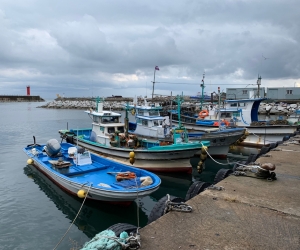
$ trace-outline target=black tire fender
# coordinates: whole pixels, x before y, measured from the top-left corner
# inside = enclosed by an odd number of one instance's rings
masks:
[[[229,175],[233,173],[233,170],[231,169],[220,169],[217,173],[214,179],[214,184],[216,184],[221,181],[228,177]]]
[[[127,232],[129,236],[131,232],[136,233],[138,228],[138,227],[131,224],[125,223],[118,223],[113,225],[108,228],[107,229],[107,230],[111,230],[115,233],[118,238],[123,231]]]
[[[158,201],[153,208],[150,213],[148,217],[148,224],[156,220],[161,217],[164,213],[165,208],[166,206],[166,202],[168,198],[168,196],[167,195],[158,200]],[[175,202],[185,202],[185,200],[181,198],[170,195],[170,201]]]
[[[186,195],[185,200],[188,200],[194,197],[202,192],[208,187],[212,184],[206,182],[200,181],[195,181],[189,188]]]

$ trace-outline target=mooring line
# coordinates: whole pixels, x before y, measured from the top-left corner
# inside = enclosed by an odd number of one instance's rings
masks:
[[[53,249],[53,250],[57,249],[57,248],[67,234],[69,230],[70,230],[72,226],[75,222],[78,216],[79,215],[84,204],[90,189],[92,185],[92,183],[91,183],[86,194],[82,204],[75,218],[74,219],[66,232],[57,244]]]

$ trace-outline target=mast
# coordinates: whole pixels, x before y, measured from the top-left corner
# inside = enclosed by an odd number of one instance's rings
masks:
[[[172,90],[171,92],[171,99],[170,97],[171,103],[171,107],[170,111],[171,109],[170,116],[170,131],[172,128],[172,114],[173,110],[172,103],[173,105],[172,94]]]
[[[155,80],[155,76],[156,70],[159,70],[159,67],[157,66],[155,66],[154,73],[153,87],[152,92],[152,103],[153,101],[154,90]]]
[[[257,98],[260,98],[260,90],[261,80],[261,76],[258,75],[257,86],[258,86],[257,89]]]
[[[201,101],[200,110],[202,110],[204,98],[204,94],[205,82],[204,84],[205,73],[203,73],[203,77],[202,82],[200,85],[200,86],[202,89],[202,96]]]
[[[220,106],[221,100],[220,87],[218,87],[218,109],[219,107],[218,118],[219,129],[220,131],[221,123],[221,119]]]
[[[128,116],[129,106],[128,102],[126,102],[125,113],[124,123],[125,127],[125,135],[126,139],[128,137],[129,121]]]

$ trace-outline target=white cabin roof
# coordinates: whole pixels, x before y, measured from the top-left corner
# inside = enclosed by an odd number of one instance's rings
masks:
[[[86,111],[83,111],[94,116],[100,116],[98,117],[108,116],[121,117],[122,115],[122,114],[110,111],[103,111],[99,112],[93,111],[92,112],[90,110]]]

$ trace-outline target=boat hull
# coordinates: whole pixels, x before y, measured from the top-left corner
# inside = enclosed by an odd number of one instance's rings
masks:
[[[283,126],[258,126],[254,127],[254,126],[247,127],[248,133],[249,131],[249,136],[241,143],[240,144],[245,146],[260,147],[267,144],[273,143],[278,141],[282,141],[283,137],[287,135],[290,135],[297,131],[297,126],[287,126],[281,125]]]
[[[249,133],[249,134],[245,140],[239,144],[243,146],[256,147],[261,147],[264,145],[276,142],[282,140],[284,136],[292,134],[296,131],[297,131],[298,127],[297,125],[267,125],[265,126],[251,126],[239,127],[242,128],[246,128]],[[183,123],[186,128],[190,131],[202,131],[209,127],[194,125],[196,124]],[[211,141],[210,148],[214,148],[214,145]],[[204,137],[203,140],[208,140],[210,139]]]
[[[50,158],[44,155],[38,157],[32,153],[30,149],[23,149],[29,158],[33,160],[33,165],[40,171],[44,174],[52,181],[62,189],[73,195],[77,196],[78,191],[82,189],[88,192],[87,199],[91,200],[100,201],[123,204],[129,204],[137,198],[137,196],[142,197],[149,195],[158,189],[160,184],[160,180],[151,173],[147,172],[143,173],[150,176],[157,183],[148,187],[144,188],[132,189],[128,190],[120,188],[116,188],[112,189],[108,188],[102,188],[98,187],[100,183],[98,183],[106,180],[100,178],[93,178],[94,182],[87,178],[85,183],[79,182],[77,180],[83,175],[87,174],[82,174],[78,178],[76,174],[71,177],[68,177],[58,171],[54,170],[50,167],[45,164],[45,162],[49,162]],[[120,169],[120,164],[118,165],[111,162],[107,162],[108,165],[112,164],[114,167],[108,169],[107,171],[112,171],[109,169]],[[127,171],[129,170],[127,166],[125,166],[123,171]],[[90,172],[86,175],[89,176]],[[95,156],[96,158],[100,156]]]
[[[78,143],[74,136],[75,143],[105,157],[110,159],[115,160],[124,164],[130,164],[129,159],[129,153],[134,150],[135,154],[135,163],[131,166],[138,168],[144,169],[153,172],[177,172],[192,173],[192,167],[190,163],[190,159],[199,151],[199,148],[182,150],[181,152],[175,151],[171,151],[165,152],[161,151],[153,152],[150,151],[146,152],[141,152],[138,150],[115,148],[111,147],[111,148],[102,147],[96,143],[90,142],[88,140],[84,140],[78,139]]]

